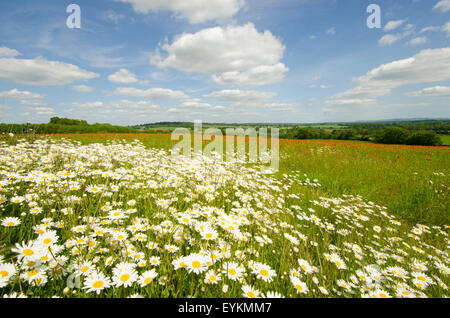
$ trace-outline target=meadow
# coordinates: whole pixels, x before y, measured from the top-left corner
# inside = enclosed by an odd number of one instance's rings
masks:
[[[448,243],[450,148],[380,145],[362,142],[307,140],[280,140],[280,171],[272,175],[264,173],[264,162],[248,164],[208,157],[186,158],[169,155],[174,143],[168,134],[67,134],[27,137],[4,137],[0,144],[0,297],[218,297],[309,297],[357,297],[448,298],[449,270]]]

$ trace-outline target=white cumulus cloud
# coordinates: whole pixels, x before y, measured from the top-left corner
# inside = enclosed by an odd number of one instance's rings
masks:
[[[448,86],[437,86],[433,87],[425,88],[419,91],[412,92],[408,95],[415,97],[446,97],[450,98],[450,87]]]
[[[0,79],[22,84],[48,86],[61,86],[69,84],[79,80],[88,80],[100,76],[98,74],[84,70],[75,65],[56,61],[49,61],[42,57],[38,57],[33,59],[0,58]]]
[[[434,9],[439,10],[443,12],[447,12],[450,11],[450,0],[440,0],[434,7]]]
[[[266,85],[282,81],[288,69],[281,61],[286,47],[269,31],[259,32],[252,23],[241,26],[219,27],[204,29],[196,33],[184,33],[176,37],[172,44],[163,44],[162,49],[168,53],[166,57],[156,55],[152,57],[151,63],[162,68],[171,68],[188,73],[209,74],[215,83],[225,85]]]
[[[122,2],[131,4],[135,12],[143,14],[147,14],[150,12],[156,12],[164,10],[172,11],[177,18],[187,19],[192,24],[197,24],[209,21],[223,21],[232,17],[238,12],[245,3],[245,0],[164,0],[115,0]]]
[[[138,79],[137,79],[135,74],[131,72],[126,69],[122,68],[117,72],[108,76],[108,80],[111,82],[115,83],[124,84],[134,83],[138,82]]]
[[[22,54],[16,50],[8,48],[9,47],[0,47],[0,57],[14,57],[20,55]]]
[[[356,79],[358,86],[354,88],[327,98],[326,105],[361,105],[375,102],[376,98],[387,95],[394,89],[409,84],[428,83],[444,81],[450,80],[450,48],[441,48],[423,50],[412,57],[387,63],[373,69],[363,76]]]
[[[114,95],[120,95],[132,97],[138,97],[152,99],[160,100],[167,99],[185,99],[189,97],[181,91],[175,91],[170,89],[158,88],[151,88],[146,90],[129,87],[120,87],[111,93]]]
[[[391,31],[396,29],[406,22],[406,20],[396,20],[394,21],[390,21],[385,25],[384,30],[385,31]]]
[[[75,85],[71,87],[72,90],[83,93],[88,93],[93,91],[94,89],[93,87],[85,85]]]
[[[45,95],[34,93],[27,91],[21,91],[17,89],[13,89],[8,91],[0,92],[0,97],[5,98],[10,98],[18,100],[20,100],[41,99],[45,97],[47,95]]]

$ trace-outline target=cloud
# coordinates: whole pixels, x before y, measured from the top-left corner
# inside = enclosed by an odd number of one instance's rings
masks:
[[[450,11],[450,0],[440,0],[434,7],[435,10],[439,10],[443,12],[445,12]]]
[[[16,50],[8,48],[9,47],[0,47],[0,57],[4,57],[9,58],[14,57],[22,54]]]
[[[89,109],[112,110],[134,110],[138,109],[143,110],[143,109],[150,110],[156,110],[160,109],[160,106],[154,104],[148,101],[139,101],[119,100],[121,101],[105,102],[98,101],[96,102],[74,102],[70,104],[63,106],[69,106],[77,108]]]
[[[437,26],[430,26],[422,28],[420,32],[418,33],[432,32],[441,30],[441,28]]]
[[[53,108],[43,107],[36,107],[38,108],[28,109],[35,111],[37,115],[54,115],[55,113]]]
[[[161,48],[169,54],[166,58],[156,55],[151,58],[151,63],[161,68],[172,68],[183,72],[210,75],[214,82],[221,85],[266,85],[282,81],[288,69],[281,61],[285,48],[279,39],[272,35],[270,31],[259,32],[252,23],[241,26],[219,27],[204,29],[196,33],[184,33],[176,37],[172,44],[164,44]]]
[[[94,89],[93,87],[85,85],[75,85],[71,87],[72,90],[83,93],[88,93],[93,91]]]
[[[332,35],[336,34],[336,29],[333,27],[332,27],[328,29],[326,33],[328,35]]]
[[[192,24],[198,24],[213,20],[222,21],[232,18],[245,4],[245,0],[194,0],[194,1],[178,0],[115,0],[122,2],[131,4],[135,12],[142,14],[147,14],[151,11],[156,12],[163,10],[173,11],[177,18],[187,19]]]
[[[10,98],[18,100],[42,99],[47,95],[43,95],[34,93],[27,91],[21,91],[17,89],[13,89],[9,91],[0,92],[0,97],[5,98]]]
[[[24,105],[33,106],[43,106],[47,104],[41,100],[31,100],[25,99],[27,100],[20,100],[20,104]]]
[[[352,105],[356,106],[361,105],[373,104],[378,97],[388,95],[394,89],[408,84],[429,83],[450,80],[450,48],[442,48],[422,50],[412,57],[387,63],[373,69],[363,76],[356,79],[358,86],[342,93],[337,94],[326,99],[326,105]]]
[[[406,22],[406,20],[396,20],[394,21],[390,21],[385,25],[384,30],[384,31],[388,32],[396,29]]]
[[[48,86],[61,86],[69,84],[79,80],[88,80],[100,76],[98,74],[84,70],[75,65],[56,61],[49,61],[42,57],[38,57],[33,59],[0,58],[0,79],[22,84]]]
[[[120,20],[125,18],[125,16],[121,14],[118,14],[111,10],[107,10],[103,15],[103,18],[108,21],[112,21],[113,23],[117,25]]]
[[[137,79],[135,74],[131,72],[126,69],[122,68],[117,72],[108,76],[108,79],[110,82],[122,84],[126,84],[138,82],[138,79]]]
[[[442,27],[442,31],[446,33],[448,38],[449,36],[450,38],[450,21],[448,22]]]
[[[386,34],[388,35],[384,35],[378,42],[380,45],[384,46],[391,45],[395,43],[403,38],[403,35],[401,34]]]
[[[228,102],[266,102],[270,100],[278,94],[274,92],[263,92],[247,90],[241,90],[235,89],[237,90],[227,90],[217,91],[203,96],[206,97],[212,97],[216,98],[221,101]]]
[[[427,42],[427,38],[426,36],[422,36],[420,37],[416,37],[412,39],[408,42],[411,45],[416,45],[423,44]]]
[[[409,96],[416,97],[446,97],[450,98],[450,87],[448,86],[434,86],[436,87],[425,88],[419,91],[412,92],[408,94]]]
[[[160,100],[167,99],[185,99],[189,97],[181,91],[175,91],[170,89],[158,88],[152,88],[145,90],[129,87],[120,87],[113,91],[111,95],[120,95],[132,97],[138,97],[152,99]]]

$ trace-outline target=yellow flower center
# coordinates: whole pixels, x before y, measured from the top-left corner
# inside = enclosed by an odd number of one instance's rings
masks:
[[[144,284],[149,284],[152,280],[152,278],[151,277],[147,277],[144,281]]]
[[[247,296],[250,298],[255,298],[256,296],[252,291],[248,291],[250,292],[247,292]]]
[[[29,256],[34,254],[34,251],[30,249],[25,249],[24,251],[23,249],[23,254]]]
[[[47,238],[43,240],[43,243],[46,244],[50,244],[52,240],[49,238]]]
[[[125,274],[121,276],[120,279],[122,282],[125,282],[129,280],[130,279],[130,275],[129,274]]]
[[[216,277],[213,275],[211,275],[210,278],[210,280],[214,282],[215,280],[216,282]]]
[[[304,288],[300,285],[295,285],[296,289],[300,291],[304,290],[302,289]]]
[[[264,269],[262,269],[261,271],[260,269],[260,273],[262,276],[266,276],[265,277],[269,275],[268,271]]]
[[[16,224],[13,222],[8,222],[7,221],[6,226],[13,226]]]
[[[28,277],[30,277],[34,276],[38,274],[38,270],[32,270],[28,272]]]
[[[0,274],[2,277],[6,277],[9,273],[5,270],[1,271],[0,270]]]
[[[93,283],[93,287],[97,289],[103,287],[104,284],[103,281],[97,281]]]
[[[89,266],[83,266],[81,269],[81,270],[84,274],[88,269],[89,271]]]
[[[199,261],[196,261],[192,262],[192,267],[196,268],[200,268],[201,267],[201,263]]]
[[[208,239],[212,238],[213,235],[210,233],[208,233],[204,236]]]
[[[236,270],[232,268],[228,270],[228,273],[231,275],[235,275],[236,274]]]

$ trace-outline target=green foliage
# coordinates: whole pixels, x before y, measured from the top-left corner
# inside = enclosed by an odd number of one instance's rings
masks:
[[[375,141],[379,143],[388,144],[405,144],[409,137],[409,132],[405,129],[398,127],[387,127],[382,130],[377,132],[375,136]]]
[[[120,126],[116,126],[108,124],[101,124],[97,123],[92,125],[88,124],[85,120],[77,120],[64,118],[52,117],[49,123],[45,124],[0,124],[0,133],[29,134],[29,133],[38,134],[74,133],[135,133],[139,131],[130,127]]]
[[[435,132],[431,131],[420,131],[422,132],[417,132],[412,134],[407,140],[406,143],[410,145],[414,145],[433,146],[440,146],[442,145],[442,141],[441,139]]]

